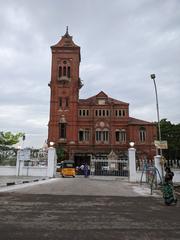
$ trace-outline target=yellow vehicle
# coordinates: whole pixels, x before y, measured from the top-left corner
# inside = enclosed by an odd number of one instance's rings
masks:
[[[60,174],[61,172],[62,177],[69,176],[75,177],[76,174],[75,169],[75,165],[74,161],[70,160],[66,160],[62,162],[61,163],[61,169]]]
[[[61,173],[62,167],[62,163],[57,163],[56,168],[56,172],[57,172]]]

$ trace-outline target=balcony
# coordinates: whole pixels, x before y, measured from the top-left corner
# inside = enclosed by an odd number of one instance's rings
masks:
[[[71,78],[69,78],[66,76],[61,76],[63,77],[58,77],[58,82],[62,84],[66,84],[70,82],[71,80]]]
[[[67,139],[65,138],[59,138],[58,142],[61,143],[67,143]]]

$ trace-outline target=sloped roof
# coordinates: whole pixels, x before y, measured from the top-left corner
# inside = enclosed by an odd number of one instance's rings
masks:
[[[134,125],[132,124],[139,125],[147,125],[152,124],[150,125],[154,124],[154,123],[142,120],[131,117],[129,117],[129,122],[127,123]]]
[[[96,96],[95,94],[96,98],[108,98],[108,95],[102,91],[100,91]]]
[[[68,27],[67,27],[65,35],[63,36],[62,37],[58,43],[50,47],[53,48],[65,47],[76,48],[81,48],[73,42],[72,37],[73,36],[70,36],[68,31]]]
[[[82,104],[91,104],[95,103],[94,104],[96,103],[96,99],[106,99],[108,103],[119,104],[128,105],[130,104],[122,101],[119,101],[119,100],[108,97],[108,95],[102,91],[101,90],[98,94],[93,96],[86,99],[79,99],[79,103]]]

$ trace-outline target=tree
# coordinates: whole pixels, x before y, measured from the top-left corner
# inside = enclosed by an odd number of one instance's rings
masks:
[[[11,146],[19,142],[21,137],[23,137],[24,139],[25,134],[20,132],[15,134],[14,134],[10,132],[0,132],[0,146],[2,146],[6,147]]]
[[[180,124],[173,124],[169,121],[166,120],[168,119],[162,119],[160,122],[161,132],[161,136],[162,140],[167,140],[168,144],[168,148],[167,150],[163,150],[163,155],[168,159],[175,159],[179,158],[180,160]]]
[[[63,161],[65,156],[65,152],[63,148],[62,147],[58,147],[57,146],[56,151],[57,157],[59,162],[60,160],[60,162]]]

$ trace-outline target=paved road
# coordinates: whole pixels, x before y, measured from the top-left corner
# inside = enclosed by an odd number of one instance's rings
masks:
[[[138,195],[149,196],[150,194],[150,189],[146,187],[142,187],[138,184],[131,184],[126,181],[122,178],[110,178],[106,177],[98,178],[90,178],[78,177],[76,178],[57,178],[43,181],[35,183],[31,183],[24,185],[18,185],[10,187],[2,188],[1,187],[0,191],[7,191],[23,193],[35,194],[66,195],[88,195],[95,196],[93,195],[104,196],[140,196]]]
[[[49,181],[44,181],[43,184],[36,183],[32,186],[16,189],[9,188],[11,192],[0,192],[0,240],[29,240],[64,239],[79,240],[83,239],[90,240],[104,240],[125,239],[168,240],[180,239],[180,208],[179,203],[175,206],[168,207],[164,205],[161,196],[151,197],[145,190],[139,191],[137,185],[134,186],[128,183],[119,181],[113,181],[82,179],[77,178],[74,182],[73,179],[57,179]],[[111,195],[104,195],[107,189],[104,185],[110,186]],[[119,194],[122,188],[126,188],[125,195]],[[95,194],[86,195],[90,191]],[[114,192],[117,188],[118,195]],[[100,190],[103,185],[104,191]],[[68,195],[73,192],[77,194]],[[82,195],[78,195],[80,191]]]
[[[37,177],[21,176],[0,176],[0,188],[6,186],[8,184],[12,184],[12,183],[16,184],[20,184],[24,182],[28,182],[29,180],[29,182],[38,181],[43,179],[47,179],[47,177]]]

